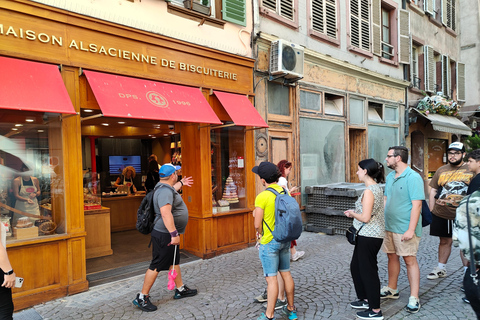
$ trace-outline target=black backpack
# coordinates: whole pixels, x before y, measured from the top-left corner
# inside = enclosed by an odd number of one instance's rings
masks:
[[[165,185],[163,184],[158,184],[153,191],[149,192],[143,199],[141,203],[137,212],[137,216],[136,229],[143,234],[150,234],[154,228],[155,222],[154,199],[154,195],[157,189]],[[175,197],[175,191],[172,189],[173,197]]]

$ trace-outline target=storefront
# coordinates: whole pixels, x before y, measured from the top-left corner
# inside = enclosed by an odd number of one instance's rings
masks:
[[[14,290],[14,301],[17,310],[37,303],[88,289],[86,277],[86,258],[110,254],[107,226],[113,232],[134,229],[137,205],[144,195],[140,192],[125,195],[111,186],[122,166],[131,165],[137,168],[134,181],[137,191],[142,191],[148,156],[152,153],[157,155],[159,164],[174,161],[182,165],[182,174],[194,178],[194,186],[183,190],[183,197],[189,209],[190,220],[181,244],[184,249],[203,258],[247,247],[255,242],[252,216],[255,194],[255,176],[249,169],[254,166],[254,129],[267,126],[251,103],[253,92],[253,60],[81,16],[28,1],[1,1],[0,52],[2,94],[0,98],[1,178],[0,195],[2,221],[10,225],[12,233],[7,240],[8,253],[17,274],[25,278],[24,287]],[[16,207],[22,201],[37,208]]]

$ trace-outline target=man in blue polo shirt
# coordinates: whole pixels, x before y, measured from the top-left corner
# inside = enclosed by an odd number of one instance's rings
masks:
[[[385,194],[385,236],[382,249],[388,255],[388,286],[383,287],[380,294],[382,299],[399,299],[399,293],[397,287],[398,278],[400,271],[400,255],[404,259],[407,269],[407,274],[410,285],[410,296],[408,304],[405,308],[408,312],[415,313],[419,311],[420,307],[419,294],[420,272],[416,256],[422,232],[421,220],[420,218],[422,202],[425,198],[423,181],[422,177],[408,166],[408,149],[402,146],[395,146],[389,148],[386,160],[388,167],[394,170],[386,177]]]

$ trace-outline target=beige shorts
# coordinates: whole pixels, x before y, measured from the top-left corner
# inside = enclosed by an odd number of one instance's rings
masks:
[[[401,241],[403,234],[399,234],[387,231],[385,231],[385,235],[382,247],[382,250],[386,253],[395,253],[399,256],[416,256],[421,238],[414,234],[413,238],[407,241]]]

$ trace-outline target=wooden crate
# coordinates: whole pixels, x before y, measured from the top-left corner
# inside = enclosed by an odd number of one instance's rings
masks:
[[[34,227],[24,228],[19,228],[13,227],[13,235],[15,239],[25,239],[38,237],[38,227]]]

